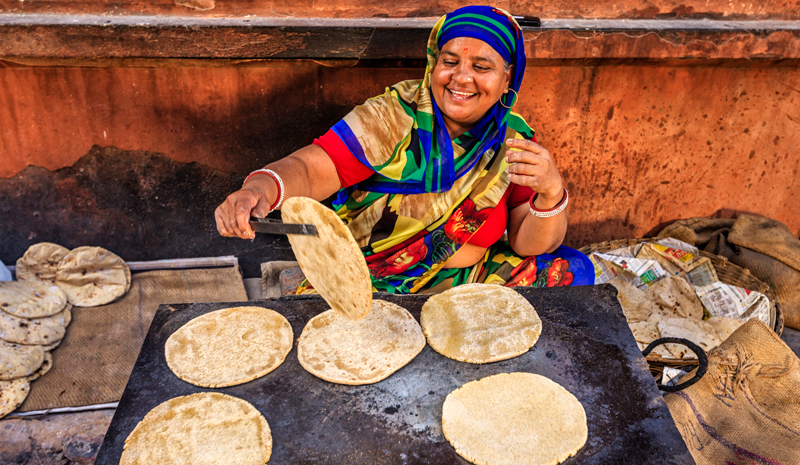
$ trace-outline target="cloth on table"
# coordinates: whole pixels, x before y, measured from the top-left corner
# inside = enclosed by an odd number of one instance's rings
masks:
[[[150,271],[132,274],[132,286],[128,293],[114,303],[97,307],[72,309],[73,318],[61,343],[53,352],[53,367],[47,374],[32,383],[29,396],[17,411],[21,412],[62,407],[73,407],[113,402],[120,399],[157,308],[162,304],[247,301],[247,297],[239,267],[224,268]]]

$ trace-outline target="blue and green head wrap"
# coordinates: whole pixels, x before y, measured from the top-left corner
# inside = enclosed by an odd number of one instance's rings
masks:
[[[501,9],[484,6],[466,6],[446,15],[436,35],[436,41],[437,53],[447,42],[460,37],[466,37],[478,39],[490,45],[508,64],[513,65],[513,72],[510,86],[515,92],[519,90],[524,74],[526,63],[523,38],[519,26],[510,14]],[[512,92],[503,96],[504,104],[510,107],[516,102]],[[433,57],[434,63],[437,57]]]
[[[335,205],[341,205],[355,189],[384,194],[411,194],[445,192],[451,189],[455,181],[473,169],[484,153],[491,149],[498,153],[504,141],[509,122],[513,119],[530,131],[522,118],[510,116],[510,108],[515,104],[526,66],[524,43],[519,25],[506,11],[488,6],[467,6],[454,11],[440,18],[432,30],[427,43],[427,66],[424,77],[411,98],[402,98],[406,83],[400,83],[387,90],[401,110],[414,120],[403,139],[397,142],[390,159],[372,164],[364,153],[383,141],[377,141],[364,147],[344,120],[332,128],[358,159],[375,171],[374,175],[356,186],[340,191]],[[430,92],[431,73],[435,67],[441,47],[451,40],[460,37],[474,38],[489,44],[512,68],[509,92],[503,96],[472,129],[455,140],[451,139],[440,110]],[[464,151],[456,160],[453,145],[457,145]]]

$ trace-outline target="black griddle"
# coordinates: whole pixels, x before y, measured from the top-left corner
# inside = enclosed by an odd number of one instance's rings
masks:
[[[167,367],[163,348],[168,337],[191,319],[214,310],[241,305],[264,306],[283,314],[291,323],[296,340],[308,319],[330,308],[319,296],[301,296],[245,303],[160,305],[94,464],[99,465],[118,465],[126,437],[151,409],[173,397],[207,391],[224,393],[247,400],[263,414],[272,430],[273,450],[269,464],[466,464],[444,438],[441,428],[441,408],[447,394],[465,383],[501,372],[525,371],[547,376],[575,395],[587,411],[588,441],[575,457],[568,459],[565,464],[693,464],[692,460],[634,340],[610,285],[546,289],[514,288],[534,305],[543,322],[542,336],[529,352],[510,360],[481,365],[459,362],[443,357],[428,346],[406,366],[382,382],[363,386],[346,386],[326,382],[306,372],[298,363],[295,346],[280,367],[263,377],[238,386],[215,389],[196,387],[177,378]],[[407,308],[417,319],[428,296],[375,294],[375,298],[392,302]]]

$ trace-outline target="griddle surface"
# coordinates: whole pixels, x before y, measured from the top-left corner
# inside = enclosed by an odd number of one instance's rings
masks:
[[[321,298],[303,296],[235,304],[197,304],[163,305],[158,309],[95,463],[99,465],[118,464],[126,437],[151,409],[173,397],[207,391],[226,393],[249,401],[266,417],[272,431],[273,451],[269,464],[466,464],[444,438],[441,428],[441,408],[447,394],[469,381],[504,372],[525,371],[547,376],[575,395],[587,411],[588,439],[585,446],[566,464],[693,464],[692,460],[634,340],[615,297],[614,287],[606,285],[547,289],[515,288],[534,305],[543,322],[542,336],[530,351],[514,359],[482,365],[459,362],[441,356],[428,346],[406,366],[388,378],[373,385],[351,386],[332,384],[307,373],[298,363],[295,346],[280,367],[263,377],[238,386],[215,389],[196,387],[177,378],[167,367],[163,348],[168,337],[189,320],[214,310],[242,305],[268,307],[287,317],[297,340],[307,320],[329,308]],[[378,293],[374,296],[406,307],[417,320],[427,296],[399,296]]]

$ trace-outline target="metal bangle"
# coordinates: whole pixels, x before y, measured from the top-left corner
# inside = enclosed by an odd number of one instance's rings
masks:
[[[534,205],[534,203],[539,194],[535,193],[531,198],[529,203],[529,207],[530,211],[534,216],[544,218],[551,217],[556,215],[562,212],[566,207],[568,203],[569,199],[568,195],[568,191],[564,187],[564,194],[561,201],[556,206],[551,209],[547,210],[543,210],[537,209]]]
[[[253,176],[257,174],[264,174],[272,178],[278,185],[279,190],[278,201],[270,208],[269,213],[277,209],[281,206],[284,199],[284,195],[285,191],[284,184],[281,177],[277,173],[272,170],[268,169],[260,169],[252,172],[246,177],[243,183],[243,187],[246,182]]]

